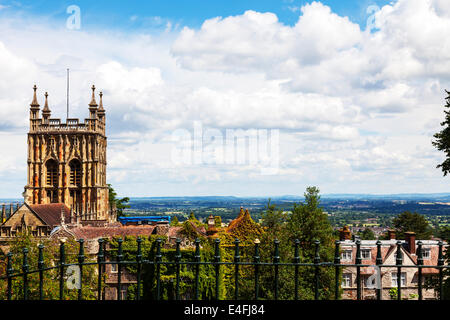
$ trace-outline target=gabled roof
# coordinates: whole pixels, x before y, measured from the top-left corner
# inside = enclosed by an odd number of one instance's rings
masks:
[[[65,222],[69,224],[70,218],[70,210],[65,204],[61,203],[54,203],[50,204],[39,204],[27,205],[40,219],[44,221],[44,223],[51,227],[55,227],[56,226],[61,225],[61,211],[63,211]]]
[[[24,203],[21,205],[13,211],[13,213],[0,225],[5,225],[24,205],[30,212],[30,213],[34,214],[43,224],[47,224],[46,221],[43,220],[27,203]]]

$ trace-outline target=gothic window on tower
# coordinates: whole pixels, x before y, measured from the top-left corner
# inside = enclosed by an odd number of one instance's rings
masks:
[[[69,165],[70,167],[70,184],[73,185],[77,186],[81,186],[81,178],[82,174],[81,169],[81,165],[79,161],[77,160],[72,160]]]
[[[58,202],[58,198],[57,191],[55,190],[47,190],[47,197],[50,203],[56,203]]]
[[[58,186],[58,166],[55,160],[51,159],[46,162],[46,172],[47,170],[46,178],[46,182],[47,186],[51,186],[56,187]]]

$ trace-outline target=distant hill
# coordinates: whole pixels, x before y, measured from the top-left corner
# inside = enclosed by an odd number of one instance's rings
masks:
[[[385,200],[389,201],[394,200],[425,201],[450,201],[450,193],[406,193],[402,194],[322,194],[320,199],[341,200]],[[278,201],[302,201],[305,197],[296,195],[284,195],[280,196],[268,196],[250,197],[228,196],[202,196],[164,197],[129,197],[132,202],[145,201],[202,201],[209,202],[207,201],[220,202],[225,201],[260,200],[258,201],[270,199]],[[0,203],[23,202],[23,198],[0,198]]]

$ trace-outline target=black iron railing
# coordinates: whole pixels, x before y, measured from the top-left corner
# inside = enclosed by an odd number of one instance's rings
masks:
[[[200,265],[213,265],[215,272],[215,298],[219,299],[219,278],[221,266],[228,265],[234,267],[234,299],[239,299],[239,269],[243,266],[253,266],[254,296],[255,301],[260,298],[260,266],[273,267],[274,300],[279,299],[279,267],[293,268],[295,285],[294,290],[294,299],[299,300],[299,267],[314,267],[314,299],[319,299],[320,273],[322,267],[334,267],[335,271],[334,290],[334,299],[340,299],[341,286],[339,274],[343,269],[356,268],[356,300],[362,300],[361,268],[374,266],[362,263],[360,239],[356,241],[356,255],[355,264],[341,264],[340,241],[335,242],[334,262],[321,262],[319,253],[320,243],[317,239],[314,243],[315,249],[313,263],[301,263],[299,252],[300,243],[297,239],[294,243],[294,256],[291,262],[281,262],[279,254],[279,240],[274,240],[274,250],[271,262],[262,262],[260,258],[259,241],[255,241],[252,261],[241,261],[240,252],[240,242],[237,238],[234,243],[234,254],[233,261],[222,261],[220,254],[220,239],[215,239],[213,261],[201,261],[200,248],[200,240],[195,240],[195,248],[194,261],[183,261],[180,248],[181,240],[176,239],[175,257],[174,261],[163,261],[161,251],[162,239],[156,239],[156,253],[154,261],[143,259],[142,248],[142,239],[137,237],[137,252],[135,260],[125,261],[123,257],[122,239],[118,239],[116,261],[106,261],[106,252],[104,239],[100,239],[96,262],[85,262],[84,243],[83,239],[78,240],[79,248],[76,263],[66,263],[65,243],[61,241],[59,249],[59,262],[55,265],[45,267],[43,255],[44,247],[41,243],[38,247],[38,254],[37,269],[30,269],[28,262],[28,248],[23,249],[21,270],[14,270],[12,266],[12,253],[7,253],[6,270],[6,275],[0,277],[0,281],[6,281],[6,300],[12,300],[12,279],[23,278],[22,295],[23,300],[27,300],[29,288],[28,276],[37,273],[39,280],[39,299],[43,300],[44,272],[50,270],[57,270],[59,274],[59,299],[64,300],[64,274],[67,267],[74,266],[79,266],[79,276],[83,279],[83,266],[96,265],[98,270],[97,291],[97,299],[102,300],[102,277],[105,272],[104,266],[108,264],[117,264],[117,299],[121,300],[122,275],[124,266],[134,265],[137,267],[136,278],[137,289],[135,299],[141,300],[141,286],[143,285],[142,272],[144,265],[154,265],[156,276],[156,300],[161,299],[161,265],[175,265],[175,299],[180,300],[180,265],[192,265],[195,273],[194,280],[194,299],[199,299],[199,285]],[[403,255],[401,251],[401,241],[397,241],[396,261],[395,265],[382,264],[381,247],[381,242],[377,240],[376,266],[380,268],[397,268],[397,299],[400,300],[402,291],[401,274],[402,268],[418,268],[418,280],[417,291],[419,300],[423,299],[422,268],[434,268],[438,270],[437,283],[438,299],[444,299],[444,268],[450,268],[450,265],[444,265],[443,242],[439,240],[439,246],[437,265],[423,265],[423,256],[422,241],[418,242],[416,265],[403,265]],[[376,298],[381,301],[383,289],[380,282],[380,286],[376,288]],[[78,299],[83,300],[82,280],[78,289]]]

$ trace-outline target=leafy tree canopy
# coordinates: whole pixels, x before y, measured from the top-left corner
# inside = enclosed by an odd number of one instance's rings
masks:
[[[432,234],[432,229],[426,220],[424,216],[416,212],[412,213],[408,211],[405,211],[393,219],[393,225],[397,233],[396,237],[400,239],[404,238],[404,232],[416,232],[416,238],[424,240],[431,238]]]
[[[444,151],[446,158],[442,163],[437,165],[437,168],[441,168],[445,177],[450,171],[450,108],[450,92],[445,90],[447,94],[446,101],[446,105],[443,107],[448,109],[444,110],[445,116],[445,120],[440,125],[444,128],[439,132],[434,135],[435,141],[432,141],[432,145],[440,151]]]

